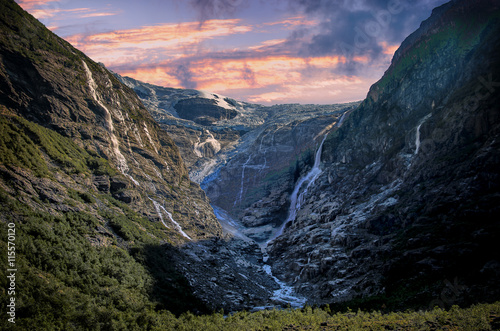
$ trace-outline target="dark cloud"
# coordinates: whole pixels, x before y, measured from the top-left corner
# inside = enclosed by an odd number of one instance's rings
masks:
[[[337,68],[340,74],[354,74],[364,66],[355,61],[356,56],[368,57],[370,62],[376,62],[381,56],[385,56],[384,49],[381,45],[389,45],[400,44],[404,39],[408,35],[418,27],[421,21],[425,19],[430,15],[432,8],[446,2],[445,0],[351,0],[289,0],[290,8],[296,13],[304,14],[320,21],[319,25],[310,28],[308,39],[298,39],[293,34],[288,39],[300,44],[300,55],[305,56],[323,56],[337,54],[345,57],[348,61]]]
[[[245,1],[243,0],[190,0],[190,5],[197,11],[200,24],[200,26],[206,21],[212,19],[225,18],[234,16],[238,9],[244,5]]]
[[[288,10],[292,14],[299,14],[319,22],[317,26],[298,27],[290,33],[286,42],[260,49],[270,54],[275,54],[305,57],[340,55],[346,58],[347,62],[337,67],[338,72],[344,74],[354,74],[364,66],[377,61],[382,56],[386,56],[385,49],[380,45],[398,45],[412,32],[417,29],[421,21],[429,16],[433,8],[446,2],[446,0],[286,0]],[[246,0],[191,0],[192,7],[199,13],[200,23],[213,18],[221,18],[235,15],[240,8],[245,5]],[[369,59],[369,63],[362,65],[356,62],[355,58],[361,56]],[[269,0],[268,4],[281,3],[285,0]],[[232,53],[231,57],[238,56]]]
[[[171,68],[168,73],[177,78],[184,88],[197,88],[196,78],[193,71],[200,62],[212,60],[217,63],[222,60],[247,60],[277,56],[301,57],[306,60],[313,57],[332,56],[344,56],[346,60],[332,65],[331,72],[337,75],[358,76],[367,77],[374,68],[387,61],[387,46],[399,45],[410,33],[417,29],[421,22],[428,18],[433,8],[447,1],[444,0],[288,0],[288,15],[301,15],[306,20],[317,21],[316,25],[302,25],[294,28],[283,42],[260,47],[256,50],[248,49],[225,51],[211,51],[198,44],[199,49],[190,48],[184,51],[185,57],[180,60],[169,61],[168,65],[156,63],[154,51],[138,68],[145,69],[161,66]],[[236,11],[246,5],[243,0],[191,0],[192,6],[197,9],[200,17],[200,24],[206,20],[239,14]],[[256,86],[256,74],[246,65],[240,69],[240,76],[251,86]],[[316,75],[320,76],[325,69],[320,69],[311,64],[300,72],[301,76],[306,79]],[[282,2],[286,0],[269,0],[269,2]]]
[[[175,68],[168,73],[170,74],[178,79],[180,83],[184,88],[191,89],[195,89],[197,88],[197,84],[193,78],[193,74],[190,69],[190,63],[188,62],[184,62],[186,63],[181,63],[174,67]]]

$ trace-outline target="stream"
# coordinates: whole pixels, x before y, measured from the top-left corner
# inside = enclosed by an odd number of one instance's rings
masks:
[[[279,285],[278,289],[273,291],[269,305],[264,306],[254,307],[253,311],[274,308],[280,308],[285,306],[289,306],[293,308],[299,308],[305,305],[307,299],[295,293],[293,287],[288,285],[276,277],[272,272],[271,265],[267,263],[269,256],[267,252],[267,248],[268,244],[283,234],[284,230],[289,223],[294,221],[307,193],[309,188],[316,180],[321,175],[322,171],[320,167],[321,163],[321,155],[324,142],[329,134],[325,134],[315,154],[314,164],[310,171],[297,182],[290,198],[290,205],[287,218],[279,228],[271,235],[269,240],[259,244],[263,254],[262,265],[262,269]],[[223,228],[224,232],[246,241],[254,241],[242,233],[245,228],[238,221],[234,219],[224,210],[216,206],[212,206],[217,217]],[[344,113],[335,126],[340,127],[344,120],[346,113]],[[244,175],[244,169],[250,160],[250,156],[247,161],[243,166],[242,178]]]

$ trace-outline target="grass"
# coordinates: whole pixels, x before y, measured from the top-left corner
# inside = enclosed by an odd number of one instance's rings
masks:
[[[384,314],[377,311],[367,312],[362,311],[341,313],[332,313],[327,306],[325,309],[307,307],[303,309],[269,310],[252,313],[246,312],[239,312],[226,317],[220,312],[209,315],[197,316],[190,313],[183,314],[178,318],[168,317],[163,324],[150,328],[154,330],[280,330],[494,330],[500,328],[500,302],[492,304],[481,304],[465,309],[454,306],[449,311],[438,308],[428,311],[417,311],[395,312]]]
[[[0,329],[19,330],[82,330],[141,329],[140,325],[154,323],[157,311],[166,310],[179,314],[188,310],[207,311],[192,295],[192,291],[183,276],[175,270],[169,254],[170,245],[163,245],[160,238],[151,236],[149,232],[158,235],[160,224],[150,222],[130,209],[121,210],[122,216],[111,203],[99,196],[100,203],[107,206],[98,216],[85,212],[67,212],[57,217],[44,211],[37,211],[14,198],[0,188],[0,250],[7,252],[7,223],[14,223],[16,231],[15,245],[16,261],[16,324],[12,325],[5,319],[0,319]],[[124,245],[122,240],[102,231],[113,221],[120,226],[121,235],[128,241]],[[73,189],[70,195],[77,199],[93,198]],[[0,303],[5,306],[9,298],[4,290],[0,295]],[[4,277],[0,282],[1,288],[8,288],[8,279]],[[1,259],[0,267],[7,271],[7,259]],[[96,245],[95,241],[107,239],[107,245]],[[146,316],[151,320],[147,323]]]
[[[16,115],[0,114],[0,164],[15,166],[32,170],[37,177],[46,177],[50,174],[47,162],[43,155],[48,156],[50,160],[59,166],[65,172],[69,174],[86,173],[92,173],[96,175],[113,175],[118,174],[116,170],[112,168],[108,161],[98,156],[94,153],[86,151],[74,143],[71,139],[64,137],[56,132],[24,119]]]

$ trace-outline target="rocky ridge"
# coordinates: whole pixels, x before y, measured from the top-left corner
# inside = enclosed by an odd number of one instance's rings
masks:
[[[29,242],[18,251],[19,259],[36,274],[40,273],[63,288],[60,293],[81,293],[88,290],[74,286],[74,269],[88,262],[74,262],[75,256],[90,254],[104,260],[112,252],[128,263],[111,277],[113,295],[104,294],[110,287],[92,283],[95,299],[121,301],[121,297],[137,296],[131,302],[179,312],[189,309],[212,311],[222,309],[228,311],[282,303],[271,298],[278,285],[262,266],[262,253],[256,244],[244,236],[232,239],[225,236],[206,195],[197,183],[192,182],[177,147],[165,130],[176,127],[156,122],[133,90],[122,83],[102,65],[96,63],[55,35],[11,1],[1,1],[0,74],[0,201],[0,219],[4,222],[14,219],[24,240],[47,246],[33,258]],[[213,112],[224,112],[223,116],[211,114],[220,126],[219,131],[209,126],[201,113],[192,118],[180,108],[172,110],[173,114],[183,114],[195,121],[163,114],[174,123],[190,123],[181,129],[197,131],[187,139],[198,139],[190,149],[196,158],[210,159],[229,144],[236,144],[240,135],[262,122],[262,117],[247,114],[255,110],[249,105],[221,97],[216,106],[217,95],[203,99],[198,92],[183,91],[183,96],[193,94],[191,98],[179,100],[184,107],[211,104]],[[71,237],[74,244],[54,243],[52,231],[43,231],[42,241],[34,233],[44,228],[55,229],[65,222],[73,224],[59,238]],[[86,279],[98,279],[109,274],[109,267],[96,262],[94,269],[81,270],[77,273]],[[58,270],[52,251],[69,251],[74,255],[62,261],[64,271]],[[49,266],[39,265],[39,261],[50,261]],[[228,120],[233,124],[227,130],[224,125]],[[130,287],[126,283],[131,281],[139,285]],[[125,279],[121,273],[131,273]],[[26,289],[26,296],[34,294]]]
[[[3,1],[0,58],[0,89],[2,137],[0,197],[3,205],[23,207],[56,217],[33,232],[26,238],[50,237],[44,227],[57,228],[66,214],[92,218],[73,225],[91,224],[84,236],[86,248],[93,252],[120,249],[120,256],[135,256],[134,271],[149,266],[140,274],[156,276],[152,281],[137,281],[131,288],[148,288],[158,302],[173,297],[165,283],[183,289],[171,274],[170,266],[183,274],[188,289],[210,309],[236,310],[304,302],[319,304],[357,299],[371,300],[380,306],[393,303],[397,308],[420,305],[464,303],[497,298],[500,259],[494,245],[498,232],[498,115],[496,90],[498,73],[498,7],[494,1],[454,1],[435,10],[430,18],[402,44],[385,76],[372,87],[365,102],[340,105],[282,105],[267,107],[243,103],[211,93],[157,87],[114,75],[71,47],[9,1]],[[303,196],[295,218],[279,237],[270,242],[264,259],[257,242],[264,246],[288,215],[291,193],[304,176],[319,167],[321,171]],[[18,211],[2,210],[1,218],[4,223],[14,218],[27,227],[34,219]],[[290,284],[305,297],[283,302],[285,283]],[[53,270],[26,258],[34,273],[50,277]],[[188,178],[188,172],[206,190],[222,226],[217,222],[204,192]],[[321,153],[322,164],[316,167],[314,154],[327,134]],[[21,257],[29,255],[29,250],[21,251]],[[230,236],[221,239],[222,230]]]
[[[6,111],[52,130],[63,137],[69,138],[80,148],[109,162],[110,166],[118,171],[113,174],[96,173],[85,175],[78,184],[88,186],[84,191],[92,195],[101,193],[110,194],[116,199],[129,205],[133,209],[158,222],[167,215],[164,210],[168,211],[191,239],[202,239],[220,235],[220,227],[213,214],[203,191],[190,180],[177,148],[165,131],[161,130],[133,91],[122,84],[108,71],[50,32],[38,22],[9,8],[4,15],[12,15],[3,21],[1,47],[0,99]],[[165,229],[176,243],[188,238],[167,223]],[[18,23],[23,25],[19,32],[16,27]]]
[[[192,163],[191,176],[200,182],[214,204],[228,212],[233,222],[228,232],[247,236],[264,246],[288,216],[293,188],[311,170],[313,155],[323,135],[329,133],[322,155],[321,174],[304,195],[295,219],[268,247],[273,273],[314,303],[344,302],[355,298],[385,304],[401,293],[409,297],[396,302],[403,306],[429,304],[445,290],[451,279],[460,279],[455,298],[440,304],[473,302],[479,297],[495,297],[485,289],[493,287],[498,259],[491,246],[498,229],[493,221],[498,213],[495,204],[498,181],[496,148],[497,122],[495,82],[498,64],[495,20],[498,15],[495,3],[490,1],[453,1],[434,10],[432,16],[402,43],[384,77],[371,88],[366,100],[358,107],[354,104],[319,111],[307,106],[285,105],[270,107],[262,112],[265,124],[250,127],[238,126],[239,132],[230,138],[230,153],[214,141],[215,135],[204,127],[195,129],[198,141],[187,136],[185,128],[193,129],[193,121],[182,130],[184,149],[198,157],[201,153],[198,149],[202,136],[212,149],[201,163]],[[460,258],[471,265],[469,272],[457,271]],[[347,115],[343,128],[334,128],[343,113]],[[454,248],[459,250],[459,258],[449,257]],[[478,279],[488,279],[483,287],[478,285]],[[232,119],[224,119],[225,129]],[[474,255],[483,256],[471,263]],[[476,217],[484,221],[473,222]],[[419,282],[427,284],[423,289]]]

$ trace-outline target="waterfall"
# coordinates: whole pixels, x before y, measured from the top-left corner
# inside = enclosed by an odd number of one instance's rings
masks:
[[[161,204],[154,200],[149,197],[147,198],[152,201],[155,209],[160,218],[161,221],[166,228],[170,228],[165,222],[165,221],[162,214],[162,210],[168,217],[173,224],[176,229],[181,235],[190,240],[192,240],[183,230],[181,226],[174,220],[172,214],[165,209]]]
[[[245,171],[246,168],[251,159],[252,155],[250,154],[248,157],[248,158],[244,164],[243,163],[242,170],[241,178],[240,191],[238,197],[234,202],[233,206],[237,206],[235,205],[239,202],[241,204],[243,196],[244,189]]]
[[[308,172],[306,176],[302,177],[297,183],[291,196],[291,201],[287,218],[275,234],[268,240],[266,244],[280,236],[288,223],[296,219],[296,215],[298,210],[300,210],[303,199],[309,188],[319,176],[323,172],[320,168],[322,148],[327,136],[325,135],[315,155],[315,161],[312,169]],[[306,188],[301,192],[300,191],[306,182],[307,184]]]
[[[420,147],[421,144],[420,139],[420,129],[422,125],[431,115],[432,114],[428,114],[420,121],[416,129],[415,146],[416,146],[415,148],[414,155],[418,154]]]

